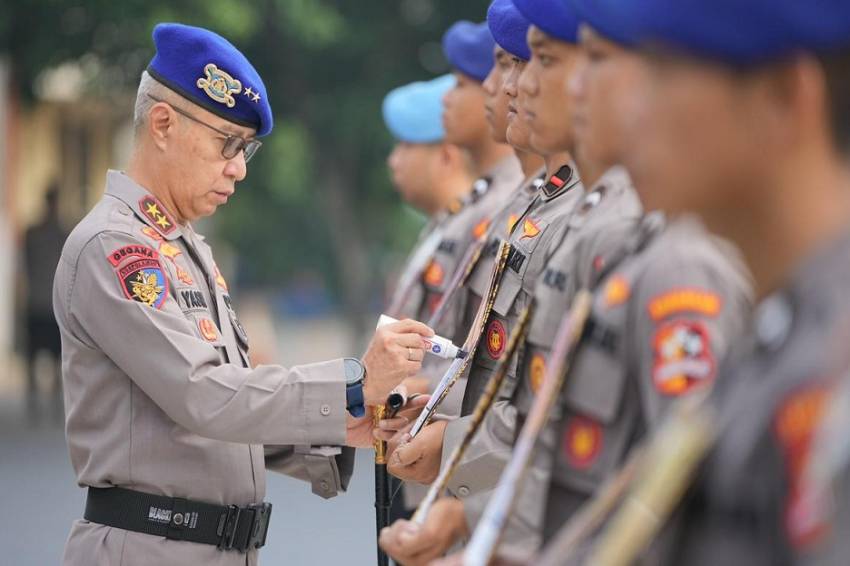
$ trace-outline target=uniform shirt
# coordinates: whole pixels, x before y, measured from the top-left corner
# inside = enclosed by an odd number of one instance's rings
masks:
[[[154,494],[198,500],[221,505],[245,505],[262,501],[265,491],[264,444],[288,446],[273,450],[275,466],[312,482],[314,491],[328,498],[345,488],[354,458],[349,450],[337,460],[346,430],[344,371],[340,360],[285,369],[279,366],[249,367],[247,337],[235,314],[226,283],[216,266],[210,249],[189,225],[179,226],[160,202],[125,174],[109,171],[105,196],[72,232],[63,250],[54,282],[54,309],[61,332],[67,443],[79,486],[117,486]],[[171,540],[76,520],[66,548],[67,564],[118,564],[124,555],[124,563],[246,564],[246,556],[202,544]],[[257,552],[252,551],[247,562],[254,563]]]
[[[506,203],[517,186],[522,180],[522,172],[517,159],[513,154],[498,163],[484,176],[476,181],[469,195],[464,198],[458,211],[447,219],[440,241],[422,278],[425,290],[425,297],[418,313],[418,320],[426,321],[430,319],[458,270],[464,268],[463,261],[472,244],[485,237],[493,217]],[[455,302],[453,308],[447,310],[443,318],[434,330],[441,336],[452,336],[461,322],[456,314],[464,309]]]
[[[575,279],[582,277],[573,267],[577,247],[586,235],[633,222],[640,216],[641,207],[627,174],[618,166],[606,172],[589,191],[580,195],[564,222],[564,233],[553,243],[533,288],[535,308],[529,327],[527,342],[517,357],[520,375],[528,357],[525,351],[536,341],[549,342],[554,336],[554,330],[549,328],[554,320],[555,327],[568,308],[575,291],[581,286]],[[518,380],[509,375],[500,395],[486,416],[449,485],[452,492],[465,498],[464,507],[468,524],[473,527],[480,518],[501,472],[508,460],[517,430],[515,403],[513,399]],[[539,544],[540,516],[542,512],[542,496],[533,496],[524,487],[519,496],[523,501],[511,518],[503,541],[517,550],[534,548]],[[466,428],[452,423],[446,433],[447,443],[457,444]],[[534,466],[525,484],[529,486],[541,483],[543,478],[537,478]],[[444,448],[444,459],[448,451]]]
[[[847,374],[846,355],[850,313],[847,291],[850,280],[850,234],[846,234],[816,252],[798,266],[785,285],[758,304],[749,338],[729,360],[711,400],[717,415],[717,440],[702,466],[660,543],[673,549],[663,564],[777,566],[814,563],[829,532],[846,548],[847,522],[831,525],[820,513],[825,508],[804,485],[804,473],[810,461],[815,433],[822,421],[829,398],[833,398],[833,379]],[[847,564],[847,554],[834,557],[838,564]],[[846,446],[846,429],[840,440]]]
[[[550,538],[594,493],[603,482],[618,471],[630,451],[647,432],[655,428],[672,402],[694,389],[713,385],[719,363],[742,331],[751,305],[750,278],[731,246],[707,234],[699,222],[683,216],[662,227],[650,215],[622,242],[624,249],[605,256],[579,258],[584,263],[598,262],[603,275],[596,285],[591,310],[584,335],[551,418],[553,431],[548,444],[550,478],[543,522],[543,540]],[[543,376],[558,320],[552,316],[532,335],[518,402],[521,422],[527,414]]]

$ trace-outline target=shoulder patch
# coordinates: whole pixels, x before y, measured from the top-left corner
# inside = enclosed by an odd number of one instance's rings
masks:
[[[828,520],[824,515],[816,493],[810,488],[806,478],[806,471],[809,466],[816,436],[825,415],[831,394],[830,388],[821,383],[798,389],[790,394],[783,400],[774,416],[773,429],[784,457],[787,477],[787,490],[784,514],[784,523],[787,537],[792,546],[799,548],[815,543],[828,530]]]
[[[687,312],[700,314],[711,317],[718,316],[722,307],[722,298],[716,293],[696,288],[679,288],[659,295],[650,300],[647,309],[652,320],[658,321],[678,313]]]
[[[173,219],[160,201],[151,195],[148,195],[139,200],[139,209],[142,214],[152,222],[157,231],[163,235],[167,235],[177,228]]]
[[[682,395],[697,386],[709,383],[714,378],[716,366],[708,332],[700,321],[678,320],[661,326],[656,332],[653,339],[654,361],[652,371],[653,384],[662,395],[675,396]]]
[[[157,252],[151,248],[139,245],[119,247],[106,257],[113,266],[120,283],[122,290],[127,298],[157,309],[161,308],[167,298],[169,289],[168,279],[165,275]]]

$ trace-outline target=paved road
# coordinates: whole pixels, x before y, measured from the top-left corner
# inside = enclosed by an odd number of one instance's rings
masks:
[[[63,432],[59,425],[42,424],[30,427],[24,418],[23,404],[19,399],[0,397],[0,564],[35,566],[59,564],[70,524],[83,510],[84,492],[76,486],[66,451]],[[276,474],[269,474],[267,499],[275,504],[268,544],[261,553],[260,565],[301,566],[329,565],[364,566],[375,564],[373,489],[371,452],[361,451],[357,456],[355,475],[348,493],[327,501],[312,495],[308,485]]]

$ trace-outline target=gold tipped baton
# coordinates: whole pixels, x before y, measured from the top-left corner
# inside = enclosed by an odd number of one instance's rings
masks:
[[[486,414],[498,394],[506,376],[510,363],[519,345],[523,343],[527,333],[533,307],[529,305],[521,313],[518,321],[510,336],[505,349],[499,358],[497,367],[487,383],[486,388],[477,402],[467,429],[460,443],[456,446],[423,500],[419,505],[412,519],[415,523],[423,524],[431,507],[443,491],[480,426]]]
[[[386,443],[376,439],[374,443],[375,451],[375,495],[376,529],[378,539],[382,529],[389,525],[389,513],[391,504],[389,478],[386,466]],[[378,543],[377,548],[377,560],[378,566],[389,566],[388,557]],[[374,407],[373,420],[376,427],[384,417],[386,410],[385,406]]]
[[[592,294],[585,288],[577,293],[570,310],[563,319],[557,331],[550,356],[551,363],[524,425],[520,432],[511,457],[464,553],[464,566],[486,566],[493,557],[503,532],[507,518],[513,506],[517,492],[533,455],[535,445],[564,382],[575,347],[580,340],[592,305]]]
[[[479,306],[476,316],[462,348],[468,354],[463,358],[456,358],[449,367],[434,390],[428,402],[419,415],[409,432],[411,438],[415,437],[425,425],[429,423],[437,409],[454,384],[474,357],[482,333],[492,310],[509,254],[512,247],[508,242],[502,241],[498,250],[491,274],[487,295]]]

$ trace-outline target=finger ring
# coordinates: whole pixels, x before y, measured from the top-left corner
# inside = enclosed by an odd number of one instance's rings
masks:
[[[414,361],[412,348],[408,347],[408,360],[410,361]]]

